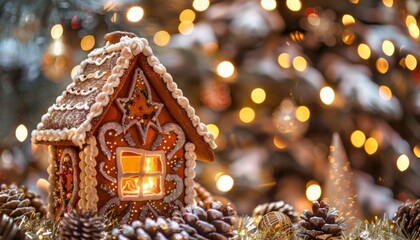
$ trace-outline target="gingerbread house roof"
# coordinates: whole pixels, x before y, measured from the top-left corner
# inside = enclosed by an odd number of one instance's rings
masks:
[[[195,113],[194,109],[173,80],[172,76],[168,73],[165,68],[154,55],[146,39],[138,37],[130,33],[114,32],[105,36],[106,45],[102,48],[96,49],[88,54],[88,58],[81,62],[79,69],[72,82],[57,98],[55,102],[42,117],[40,122],[32,133],[33,139],[39,143],[62,145],[76,145],[82,147],[86,140],[100,124],[103,117],[123,86],[130,77],[136,65],[140,66],[152,86],[167,107],[167,109],[183,128],[188,139],[196,145],[197,158],[204,161],[212,161],[214,157],[211,149],[216,148],[213,135],[208,131],[206,126]]]

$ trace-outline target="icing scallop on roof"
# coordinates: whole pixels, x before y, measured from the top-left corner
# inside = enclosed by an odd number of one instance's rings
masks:
[[[136,63],[138,58],[142,57],[149,67],[149,73],[158,79],[160,86],[165,86],[166,91],[157,91],[159,95],[163,94],[171,95],[173,101],[177,103],[177,108],[183,109],[182,114],[184,119],[189,119],[188,123],[180,120],[180,125],[189,124],[194,127],[195,133],[186,132],[186,134],[198,134],[207,145],[212,149],[216,148],[214,137],[208,130],[206,126],[195,113],[194,109],[173,80],[171,76],[153,53],[146,39],[132,36],[123,36],[113,43],[108,41],[104,47],[93,50],[83,62],[79,65],[79,69],[73,80],[56,100],[55,102],[42,117],[40,122],[32,133],[33,139],[38,142],[55,142],[66,141],[70,144],[82,147],[90,135],[100,123],[100,119],[105,113],[120,89],[120,85],[126,82],[125,80]]]

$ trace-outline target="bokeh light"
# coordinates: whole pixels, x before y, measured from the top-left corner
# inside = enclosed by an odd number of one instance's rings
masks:
[[[335,94],[334,90],[330,87],[328,86],[326,86],[322,88],[320,92],[320,98],[323,103],[327,105],[329,105],[333,102],[335,98]]]
[[[287,142],[276,136],[273,139],[273,144],[279,149],[285,149],[287,146]]]
[[[261,88],[255,88],[251,93],[251,98],[254,103],[259,104],[263,103],[265,101],[266,97],[266,92]]]
[[[84,36],[81,40],[80,45],[82,50],[87,51],[91,50],[94,47],[95,43],[95,39],[93,35],[88,35]]]
[[[231,190],[233,188],[234,184],[234,180],[231,176],[227,175],[222,175],[218,177],[216,181],[216,185],[218,190],[223,192],[227,192]]]
[[[413,152],[417,158],[420,158],[420,145],[416,145],[413,149]]]
[[[391,8],[393,5],[393,0],[382,0],[383,4],[387,7]]]
[[[342,22],[344,26],[347,26],[355,23],[356,21],[354,17],[348,14],[344,14],[342,18]]]
[[[378,144],[376,140],[376,139],[373,138],[371,137],[367,139],[364,146],[366,153],[370,155],[374,154],[378,149]]]
[[[170,34],[166,31],[163,30],[156,32],[153,39],[156,45],[161,46],[166,46],[169,42],[171,38]]]
[[[305,71],[307,67],[307,63],[306,59],[301,56],[296,56],[293,60],[293,66],[297,71],[301,72]]]
[[[417,59],[412,54],[408,54],[405,58],[405,63],[406,67],[410,70],[414,70],[417,66]]]
[[[308,107],[304,106],[300,106],[296,108],[295,113],[296,119],[301,122],[305,122],[309,120],[310,116],[310,111]]]
[[[410,36],[414,38],[418,38],[420,34],[420,30],[417,24],[417,20],[411,15],[408,15],[406,18],[406,25],[408,29]]]
[[[28,130],[25,125],[21,124],[16,128],[15,133],[16,138],[19,142],[23,142],[27,139],[28,135]]]
[[[193,8],[197,11],[201,12],[207,10],[208,6],[209,8],[210,2],[209,0],[194,0],[192,4]]]
[[[212,133],[215,138],[217,138],[219,135],[219,128],[214,124],[207,124],[207,129]]]
[[[239,112],[239,117],[241,121],[245,123],[249,123],[253,121],[255,117],[255,112],[252,108],[248,107],[243,107]]]
[[[420,35],[420,30],[417,24],[410,24],[408,28],[410,36],[412,36],[412,37],[417,39]]]
[[[366,60],[369,59],[370,55],[371,55],[371,51],[368,45],[362,43],[361,45],[360,43],[357,49],[358,54],[361,58]]]
[[[388,86],[382,85],[379,88],[379,94],[381,98],[388,101],[389,100],[392,98],[392,93],[391,89]]]
[[[234,65],[230,62],[228,61],[224,61],[220,63],[219,63],[217,67],[217,71],[218,75],[224,78],[229,78],[233,76],[235,69]]]
[[[190,9],[186,9],[184,10],[180,13],[179,20],[182,22],[193,22],[195,19],[196,15],[194,11]]]
[[[389,65],[386,59],[384,58],[378,58],[375,64],[376,66],[377,71],[382,74],[384,74],[388,71],[389,67]]]
[[[410,165],[410,161],[407,155],[403,154],[399,156],[396,163],[398,170],[402,172],[408,169],[409,165]]]
[[[291,58],[289,54],[285,53],[281,53],[280,55],[279,53],[278,60],[278,64],[283,68],[290,68],[291,66]]]
[[[262,7],[266,10],[271,11],[275,9],[276,9],[277,5],[277,4],[276,0],[261,0],[260,3]]]
[[[302,4],[300,0],[286,0],[286,6],[292,11],[298,11],[302,8]]]
[[[347,29],[343,31],[342,36],[342,40],[345,44],[349,45],[353,44],[356,38],[355,34],[351,31]]]
[[[51,32],[51,37],[54,39],[58,39],[62,37],[63,33],[64,29],[63,31],[63,26],[60,24],[55,24],[51,29],[50,34]]]
[[[362,131],[358,130],[356,130],[351,134],[350,138],[352,145],[356,147],[356,148],[360,148],[364,146],[366,140],[366,136],[365,135]]]
[[[181,22],[178,27],[178,30],[181,34],[186,35],[187,35],[191,34],[194,29],[194,24],[192,22],[184,21],[185,22]]]
[[[319,199],[322,193],[322,190],[320,184],[315,181],[311,181],[307,183],[306,196],[309,201],[315,201]]]
[[[382,44],[382,49],[384,53],[388,56],[392,56],[392,54],[393,54],[395,50],[395,46],[394,45],[391,41],[387,40],[384,40]]]
[[[131,22],[138,22],[143,18],[144,14],[144,9],[139,6],[132,6],[127,12],[127,20]]]

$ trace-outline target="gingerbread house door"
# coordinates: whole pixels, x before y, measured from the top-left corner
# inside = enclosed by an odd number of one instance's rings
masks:
[[[58,157],[55,168],[56,172],[56,185],[54,197],[58,200],[55,210],[57,218],[65,212],[72,208],[75,204],[77,200],[78,188],[78,162],[79,164],[78,151],[73,147],[67,147],[62,149],[58,149]]]

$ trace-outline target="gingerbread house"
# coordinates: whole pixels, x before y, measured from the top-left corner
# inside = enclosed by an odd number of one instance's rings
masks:
[[[83,209],[97,211],[101,216],[110,213],[122,223],[148,217],[167,216],[175,210],[188,204],[194,204],[194,182],[196,158],[210,163],[214,157],[212,150],[216,147],[213,136],[195,113],[194,109],[165,68],[154,55],[146,39],[138,37],[131,33],[115,32],[105,35],[106,45],[89,53],[87,59],[81,62],[79,69],[72,81],[43,116],[41,121],[32,133],[33,140],[37,143],[49,145],[50,167],[48,168],[50,185],[49,204],[49,216],[57,218],[70,209],[77,206]]]

